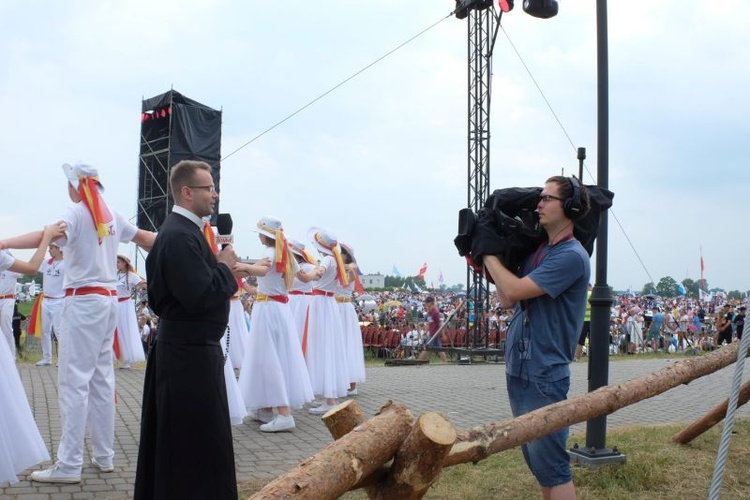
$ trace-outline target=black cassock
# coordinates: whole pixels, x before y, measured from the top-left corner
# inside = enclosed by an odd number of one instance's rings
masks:
[[[231,428],[224,376],[224,355],[219,342],[227,326],[230,297],[237,291],[237,282],[226,265],[219,264],[197,225],[180,214],[171,213],[161,228],[146,261],[149,304],[159,317],[157,337],[149,355],[144,384],[141,430],[134,499],[238,499]]]

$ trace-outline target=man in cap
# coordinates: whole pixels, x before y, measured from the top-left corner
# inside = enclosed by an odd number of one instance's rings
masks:
[[[63,252],[58,242],[53,242],[49,246],[50,259],[43,262],[40,268],[43,278],[43,288],[44,294],[42,300],[42,320],[41,324],[42,330],[41,342],[42,352],[42,359],[36,363],[36,366],[50,366],[52,359],[52,331],[59,341],[63,301],[65,295],[63,284],[65,265],[63,258]]]
[[[64,236],[57,241],[66,254],[66,270],[63,281],[65,298],[60,329],[58,369],[58,392],[62,430],[55,465],[45,470],[31,472],[32,481],[51,483],[80,483],[83,463],[84,437],[88,425],[92,448],[92,464],[102,472],[114,471],[114,425],[115,379],[113,365],[113,340],[117,314],[116,285],[116,257],[119,243],[134,242],[147,249],[153,244],[155,233],[140,230],[121,215],[109,210],[101,195],[103,189],[96,168],[81,163],[73,165],[65,164],[63,170],[66,176],[68,193],[73,205],[66,210],[60,220],[67,226]],[[33,248],[41,242],[42,232],[35,232],[9,239],[4,242],[10,248]]]

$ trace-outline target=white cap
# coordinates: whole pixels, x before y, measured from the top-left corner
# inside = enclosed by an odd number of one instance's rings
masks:
[[[62,165],[63,170],[70,183],[74,188],[78,189],[79,185],[79,180],[82,178],[91,177],[96,181],[100,191],[104,192],[104,188],[99,178],[98,170],[92,166],[81,163],[77,163],[73,165],[67,164],[67,163]]]
[[[272,217],[264,216],[258,222],[255,227],[252,227],[251,230],[257,232],[266,236],[272,239],[276,239],[276,231],[283,230],[282,226],[281,221],[277,219]]]

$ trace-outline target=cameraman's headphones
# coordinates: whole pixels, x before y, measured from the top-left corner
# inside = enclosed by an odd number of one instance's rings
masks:
[[[580,192],[581,188],[579,181],[574,175],[568,178],[572,188],[572,196],[563,201],[563,210],[566,217],[572,220],[576,220],[582,215],[581,194]]]

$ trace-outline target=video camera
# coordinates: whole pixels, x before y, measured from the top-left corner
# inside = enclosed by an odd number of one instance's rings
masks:
[[[528,256],[547,240],[547,235],[539,224],[538,214],[536,210],[542,191],[542,187],[513,187],[496,190],[486,199],[483,207],[475,213],[470,209],[466,208],[459,211],[458,235],[453,239],[459,253],[476,272],[482,272],[482,257],[489,254],[498,256],[511,272],[517,273]],[[588,212],[576,219],[574,225],[574,235],[581,243],[590,255],[592,254],[602,212],[611,207],[614,194],[608,190],[595,185],[585,186],[581,185],[581,189],[586,189],[590,206]]]

